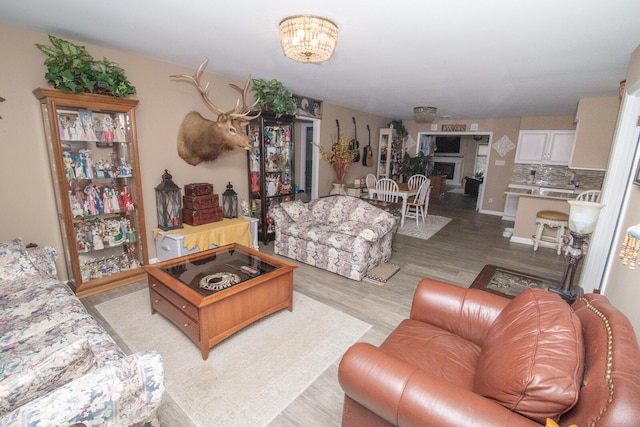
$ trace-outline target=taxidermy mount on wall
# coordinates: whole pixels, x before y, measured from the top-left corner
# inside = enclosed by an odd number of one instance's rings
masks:
[[[208,62],[206,58],[200,65],[194,75],[171,75],[170,78],[183,79],[193,83],[206,105],[218,114],[217,121],[212,121],[204,118],[198,112],[192,111],[186,115],[179,130],[177,147],[179,156],[189,164],[194,166],[204,161],[214,161],[219,155],[237,148],[242,148],[247,150],[251,148],[250,140],[244,130],[249,121],[258,117],[260,113],[250,116],[249,114],[256,103],[250,106],[246,106],[246,95],[252,77],[249,77],[243,89],[231,83],[230,86],[242,94],[242,107],[239,98],[232,110],[226,112],[215,105],[208,97],[209,82],[203,87],[200,80]]]

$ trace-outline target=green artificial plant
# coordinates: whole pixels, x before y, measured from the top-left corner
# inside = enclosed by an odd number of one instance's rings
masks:
[[[264,110],[273,112],[277,118],[285,114],[294,115],[297,111],[297,107],[293,97],[292,93],[285,89],[281,82],[275,79],[268,80],[260,79],[252,79],[253,86],[252,90],[255,92],[259,107]]]
[[[386,126],[393,126],[396,132],[397,136],[403,139],[408,136],[408,133],[402,121],[403,120],[395,119],[397,120],[393,120]]]
[[[48,35],[53,47],[36,43],[36,47],[48,56],[44,63],[48,69],[44,77],[56,88],[65,92],[82,93],[91,93],[123,97],[137,93],[136,89],[127,79],[122,68],[105,58],[97,62],[86,50],[84,46],[79,46],[54,36]]]
[[[408,178],[409,177],[416,174],[421,174],[426,175],[428,171],[428,168],[432,159],[431,156],[427,155],[420,151],[413,157],[411,157],[407,154],[404,155],[401,162],[401,170],[402,175]]]

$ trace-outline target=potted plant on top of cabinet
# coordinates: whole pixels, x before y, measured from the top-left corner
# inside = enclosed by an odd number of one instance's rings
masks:
[[[65,40],[49,35],[49,39],[53,46],[38,44],[35,46],[49,57],[44,61],[47,68],[45,78],[56,88],[64,92],[83,93],[90,93],[120,97],[136,94],[136,89],[127,79],[122,68],[105,58],[97,62],[86,50],[84,46],[78,46]]]
[[[293,97],[292,93],[285,89],[282,83],[275,79],[268,80],[260,79],[252,79],[253,85],[252,90],[255,92],[258,104],[257,104],[262,110],[272,112],[278,118],[284,115],[294,115],[297,111],[297,107]]]

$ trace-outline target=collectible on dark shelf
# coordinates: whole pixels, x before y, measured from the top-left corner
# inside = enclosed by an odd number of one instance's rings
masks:
[[[252,142],[252,148],[248,151],[250,208],[254,217],[259,219],[258,227],[260,239],[265,244],[274,238],[274,223],[268,216],[269,208],[282,202],[295,199],[295,168],[294,161],[293,116],[283,116],[278,118],[264,111],[261,116],[251,121],[248,127],[248,134]]]

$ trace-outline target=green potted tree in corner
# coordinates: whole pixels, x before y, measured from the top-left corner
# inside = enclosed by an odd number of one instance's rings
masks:
[[[253,85],[252,90],[255,92],[258,105],[262,110],[274,113],[276,118],[285,115],[294,115],[297,111],[297,107],[293,97],[292,93],[285,89],[282,83],[275,79],[268,80],[260,79],[252,79]]]
[[[403,158],[401,164],[401,172],[404,177],[408,178],[413,175],[418,174],[428,175],[432,159],[431,155],[426,155],[420,151],[413,157],[409,156],[407,152]]]

